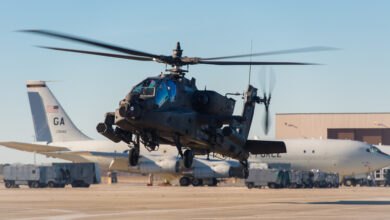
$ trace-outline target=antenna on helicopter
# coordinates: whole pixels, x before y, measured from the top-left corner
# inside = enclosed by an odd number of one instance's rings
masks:
[[[249,74],[248,85],[250,85],[251,77],[251,73],[252,59],[252,41],[251,39],[251,43],[250,46],[251,44],[250,49],[250,55],[249,70]]]

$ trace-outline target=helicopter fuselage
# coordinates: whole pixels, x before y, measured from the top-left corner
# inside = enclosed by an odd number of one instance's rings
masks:
[[[197,90],[194,79],[190,80],[184,77],[179,77],[172,75],[162,75],[159,77],[154,77],[148,78],[134,87],[126,97],[120,102],[119,107],[116,112],[111,114],[116,116],[113,124],[117,126],[114,135],[122,134],[130,142],[129,136],[134,135],[139,135],[142,143],[151,150],[155,150],[159,144],[169,144],[177,147],[178,141],[185,148],[193,150],[195,154],[205,154],[213,152],[242,161],[248,159],[249,153],[242,147],[245,145],[249,129],[247,121],[252,120],[253,110],[245,113],[250,115],[237,116],[233,116],[235,100],[214,91],[204,90]],[[252,96],[256,96],[256,89],[250,86]],[[250,106],[250,109],[254,109],[254,103],[252,99]]]

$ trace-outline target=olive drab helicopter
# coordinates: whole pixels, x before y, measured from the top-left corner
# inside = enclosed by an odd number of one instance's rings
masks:
[[[154,61],[173,67],[155,77],[149,77],[133,87],[124,99],[120,101],[118,109],[114,112],[106,113],[104,122],[97,124],[97,131],[112,141],[117,142],[123,141],[129,145],[129,166],[138,165],[141,142],[150,151],[157,150],[160,144],[168,144],[176,147],[186,168],[191,168],[194,155],[207,155],[215,153],[238,160],[243,164],[243,174],[246,178],[248,174],[248,160],[249,154],[259,154],[286,153],[284,142],[275,141],[247,140],[252,121],[256,104],[264,104],[268,116],[271,95],[264,93],[262,97],[257,95],[257,88],[249,84],[244,95],[244,105],[241,115],[233,115],[235,100],[227,95],[223,95],[211,90],[199,90],[196,86],[196,82],[194,78],[189,79],[184,76],[187,71],[181,67],[198,64],[219,65],[308,65],[311,63],[285,62],[229,61],[218,61],[223,59],[306,52],[329,50],[333,48],[323,47],[313,47],[269,52],[207,58],[193,57],[185,57],[178,41],[172,55],[159,55],[113,45],[50,31],[38,30],[22,30],[26,32],[39,34],[74,41],[122,53],[117,54],[52,47],[42,47],[48,49],[88,54],[141,61]],[[266,117],[265,124],[266,133],[268,130],[268,117]]]

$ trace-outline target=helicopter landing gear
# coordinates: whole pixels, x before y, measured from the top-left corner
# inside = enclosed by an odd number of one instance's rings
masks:
[[[129,165],[132,166],[136,166],[138,164],[139,158],[139,151],[137,149],[133,148],[129,151],[129,155],[128,157],[129,161]]]
[[[246,160],[241,161],[240,162],[243,166],[243,171],[242,169],[243,174],[243,178],[246,179],[248,178],[249,174],[248,161]]]
[[[174,141],[175,141],[178,152],[182,159],[183,159],[184,165],[186,168],[190,168],[192,165],[193,160],[194,156],[193,151],[188,149],[183,154],[181,142],[180,144],[180,136],[176,136],[175,138],[174,136]]]
[[[184,165],[186,168],[190,168],[192,166],[194,155],[192,150],[186,150],[184,153],[183,157]]]
[[[140,155],[140,151],[139,136],[137,136],[135,143],[134,141],[134,146],[129,150],[128,161],[130,166],[136,166],[138,163]]]

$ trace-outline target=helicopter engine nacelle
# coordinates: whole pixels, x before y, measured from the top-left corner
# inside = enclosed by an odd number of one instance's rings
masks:
[[[234,143],[239,146],[244,146],[246,142],[246,138],[244,136],[240,134],[234,129],[229,126],[225,127],[224,127],[222,131],[224,136]]]
[[[192,99],[192,105],[195,110],[200,113],[205,114],[233,115],[231,114],[233,114],[235,104],[235,100],[222,95],[214,91],[196,91],[193,96]]]

